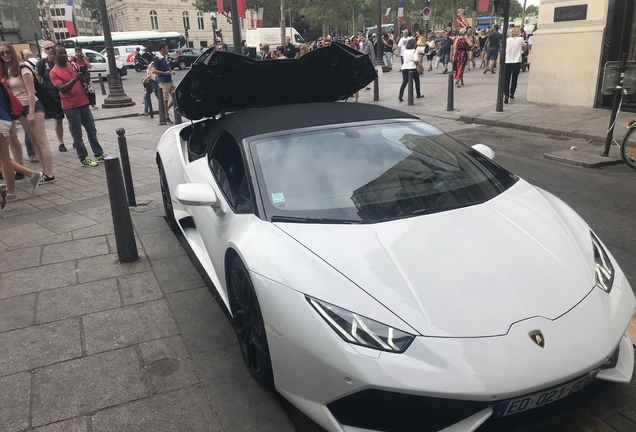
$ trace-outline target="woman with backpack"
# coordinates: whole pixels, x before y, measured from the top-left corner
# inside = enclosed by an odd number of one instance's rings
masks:
[[[40,181],[41,185],[56,182],[52,169],[52,155],[46,133],[44,122],[45,109],[35,95],[34,77],[33,71],[21,61],[14,48],[10,43],[2,41],[0,45],[0,69],[6,85],[24,107],[19,120],[25,132],[31,141],[34,147],[42,168],[44,175]]]
[[[32,186],[31,191],[35,191],[43,174],[40,172],[35,172],[12,161],[9,150],[10,142],[10,131],[13,126],[13,119],[14,115],[9,95],[4,84],[0,83],[0,166],[2,170],[6,185],[0,186],[0,209],[4,208],[6,203],[18,200],[15,191],[15,173],[18,172],[23,174],[29,178]]]

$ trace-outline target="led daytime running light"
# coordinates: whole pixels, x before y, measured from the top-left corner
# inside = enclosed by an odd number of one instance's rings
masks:
[[[609,293],[612,289],[614,276],[615,273],[610,259],[597,237],[592,232],[591,235],[594,260],[594,264],[595,280],[596,286]]]

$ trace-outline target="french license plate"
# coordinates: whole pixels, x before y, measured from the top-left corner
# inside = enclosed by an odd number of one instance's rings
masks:
[[[505,401],[499,402],[492,417],[502,417],[523,412],[557,401],[578,391],[590,384],[594,379],[599,370],[597,369],[584,376],[577,378],[562,385],[541,391],[536,393]]]

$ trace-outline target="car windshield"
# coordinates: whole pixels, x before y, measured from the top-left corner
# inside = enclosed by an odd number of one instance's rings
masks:
[[[455,209],[485,202],[498,195],[511,186],[518,179],[494,163],[480,153],[433,127],[421,122],[404,121],[381,124],[360,125],[317,130],[259,139],[249,143],[256,168],[260,192],[267,217],[272,221],[371,223]]]

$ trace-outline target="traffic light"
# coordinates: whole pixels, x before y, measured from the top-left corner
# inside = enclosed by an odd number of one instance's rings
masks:
[[[506,14],[506,10],[509,10],[509,6],[510,0],[495,0],[493,1],[494,5],[495,14],[501,16],[505,15]]]
[[[187,39],[189,35],[189,31],[187,30],[189,30],[186,26],[185,28],[185,36]]]

